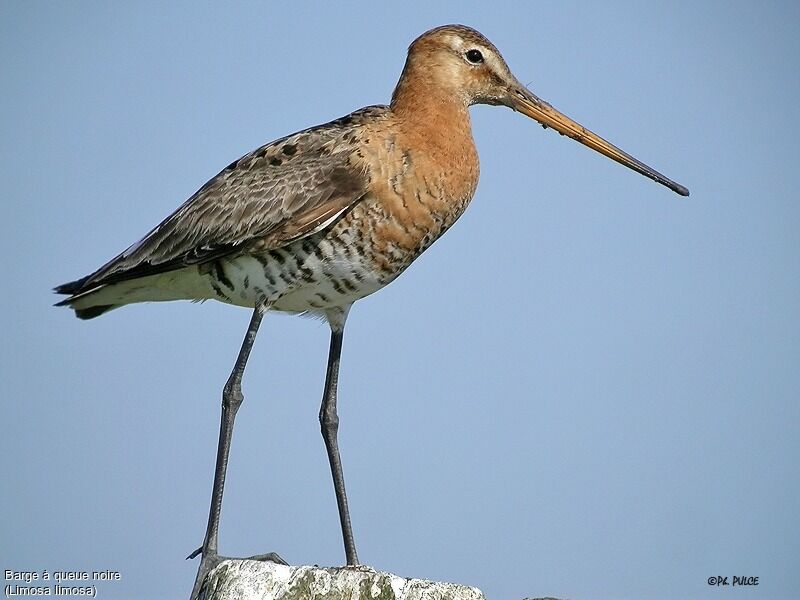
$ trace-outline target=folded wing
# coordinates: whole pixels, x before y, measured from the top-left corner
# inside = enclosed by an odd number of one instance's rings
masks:
[[[370,107],[333,122],[306,130],[263,146],[234,162],[208,182],[173,213],[138,242],[88,276],[57,287],[55,292],[74,295],[88,291],[98,286],[173,270],[244,252],[254,244],[263,249],[277,248],[315,232],[332,222],[367,193],[368,177],[354,150],[360,124],[365,117],[373,118],[385,107]]]

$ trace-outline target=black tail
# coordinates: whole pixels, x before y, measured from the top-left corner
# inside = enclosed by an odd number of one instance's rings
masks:
[[[102,306],[94,306],[89,308],[83,309],[74,309],[76,317],[80,319],[85,320],[92,319],[99,316],[112,309],[115,308],[115,305],[104,305]]]
[[[86,283],[90,276],[86,276],[74,281],[62,284],[55,287],[53,291],[58,294],[75,295],[83,291],[84,284]],[[56,305],[58,306],[68,305],[68,301],[63,301]]]
[[[76,295],[86,291],[84,287],[90,276],[87,276],[80,279],[70,282],[62,284],[54,288],[55,293],[68,295],[71,296],[55,304],[55,306],[64,306],[71,307],[73,300]],[[76,317],[83,320],[92,319],[116,307],[115,305],[99,305],[81,309],[74,309]]]

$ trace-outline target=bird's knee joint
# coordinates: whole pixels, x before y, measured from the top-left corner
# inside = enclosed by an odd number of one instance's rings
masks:
[[[334,412],[322,411],[319,416],[320,423],[323,431],[328,431],[337,432],[339,425],[339,419],[338,415]]]
[[[224,407],[233,409],[237,409],[242,404],[244,397],[240,387],[235,385],[226,384],[223,390],[222,401]]]

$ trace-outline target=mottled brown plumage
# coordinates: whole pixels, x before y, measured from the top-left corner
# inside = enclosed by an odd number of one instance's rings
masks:
[[[80,318],[93,318],[113,308],[135,302],[183,299],[213,299],[254,309],[251,324],[223,396],[223,414],[210,516],[202,551],[203,556],[193,594],[196,598],[205,575],[217,562],[217,529],[234,416],[241,402],[240,379],[260,322],[266,310],[318,313],[328,319],[332,329],[330,357],[320,418],[334,482],[348,565],[357,564],[337,443],[336,386],[343,328],[351,304],[391,282],[452,225],[465,210],[477,187],[479,168],[468,108],[477,103],[508,106],[686,196],[688,191],[553,109],[518,82],[495,47],[475,29],[451,24],[425,33],[410,45],[407,60],[389,106],[373,106],[267,144],[229,165],[141,240],[85,278],[58,287],[56,291],[70,296],[59,304],[72,307]]]

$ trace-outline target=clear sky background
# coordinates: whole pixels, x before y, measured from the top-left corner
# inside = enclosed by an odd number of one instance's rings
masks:
[[[135,241],[232,160],[271,139],[389,99],[412,39],[432,26],[459,21],[478,28],[500,48],[518,78],[556,107],[692,190],[688,200],[502,107],[475,107],[472,112],[483,175],[472,206],[454,228],[390,287],[355,305],[346,331],[340,388],[341,444],[359,554],[364,563],[396,574],[476,585],[492,600],[552,595],[564,598],[797,598],[800,572],[800,189],[800,8],[793,2],[311,3],[18,2],[0,4],[0,177],[2,181],[2,476],[0,567],[22,570],[118,570],[123,581],[100,586],[100,598],[187,598],[198,562],[183,559],[203,541],[212,479],[221,392],[247,326],[249,311],[212,302],[132,306],[87,323],[52,305],[51,287],[86,274]],[[317,420],[328,342],[326,324],[296,317],[267,316],[251,358],[235,434],[221,527],[221,552],[232,556],[278,551],[293,564],[341,565],[344,559],[332,486]],[[759,587],[721,590],[706,584],[715,575],[759,576]]]

